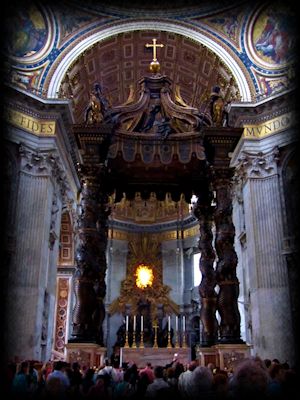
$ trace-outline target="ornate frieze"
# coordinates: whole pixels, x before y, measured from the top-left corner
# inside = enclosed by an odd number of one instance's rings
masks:
[[[284,130],[289,129],[295,124],[295,116],[294,105],[291,101],[292,95],[288,93],[275,98],[270,99],[268,102],[265,100],[252,104],[233,103],[230,110],[229,117],[229,126],[240,127],[244,127],[244,137],[248,139],[254,139],[258,140],[264,137],[272,135]]]
[[[5,116],[8,122],[11,123],[19,128],[23,129],[38,136],[54,136],[56,131],[56,120],[39,119],[19,111],[11,109],[8,109]]]
[[[183,219],[189,216],[189,205],[183,198],[178,202],[173,201],[170,193],[166,193],[165,200],[158,200],[155,192],[151,192],[149,199],[142,199],[140,192],[136,192],[134,199],[130,200],[126,198],[125,192],[120,202],[115,204],[114,209],[114,219],[129,221],[143,224],[148,223],[157,223],[167,221],[178,220],[179,216],[178,217],[179,208],[183,213]]]
[[[249,124],[251,125],[245,124],[244,126],[244,130],[243,134],[244,138],[249,139],[260,139],[280,132],[292,127],[293,123],[293,113],[289,112],[271,119],[264,121],[259,124]]]

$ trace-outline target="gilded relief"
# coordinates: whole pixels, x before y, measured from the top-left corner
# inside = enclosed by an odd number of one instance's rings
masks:
[[[126,277],[121,283],[121,287],[120,296],[113,301],[108,312],[112,314],[119,312],[125,314],[126,307],[130,305],[131,315],[138,315],[141,311],[141,307],[146,304],[149,304],[149,317],[152,322],[157,315],[157,306],[162,305],[166,314],[179,313],[179,307],[169,297],[170,287],[163,284],[162,277],[162,267],[161,246],[155,235],[143,233],[145,234],[132,234],[130,238],[127,265],[127,270]],[[150,273],[151,279],[151,283],[143,286],[137,284],[137,275],[140,268],[142,267]]]
[[[150,193],[149,199],[143,200],[140,192],[136,192],[134,200],[127,200],[125,193],[120,202],[116,204],[113,213],[115,218],[121,220],[129,220],[138,223],[150,223],[161,222],[171,220],[176,220],[187,217],[189,214],[189,205],[185,200],[183,196],[178,203],[172,200],[170,193],[167,193],[164,200],[157,200],[155,192]]]

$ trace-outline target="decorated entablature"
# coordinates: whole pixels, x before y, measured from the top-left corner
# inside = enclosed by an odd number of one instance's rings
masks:
[[[138,315],[144,312],[142,310],[145,305],[149,305],[150,317],[152,321],[157,318],[158,306],[162,306],[165,315],[172,314],[179,314],[179,306],[173,302],[169,296],[171,288],[163,284],[162,273],[162,265],[161,248],[155,235],[132,234],[129,244],[129,251],[128,256],[126,277],[121,283],[120,296],[111,303],[109,310],[110,314],[119,313],[126,314],[128,306],[132,315]]]

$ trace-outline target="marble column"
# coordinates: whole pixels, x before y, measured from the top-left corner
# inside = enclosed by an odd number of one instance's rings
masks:
[[[108,217],[110,213],[109,201],[108,196],[105,192],[105,181],[106,167],[102,164],[81,168],[81,178],[82,188],[79,217],[78,218],[78,245],[75,253],[76,269],[74,278],[75,300],[75,305],[73,313],[73,325],[72,340],[83,342],[95,342],[103,346],[103,322],[105,318],[105,311],[104,300],[106,293],[106,288],[105,277],[107,265],[106,258],[106,251],[108,231]]]
[[[288,287],[288,272],[283,253],[283,208],[280,193],[280,182],[278,168],[280,155],[278,147],[264,153],[254,153],[242,151],[236,165],[236,173],[243,177],[244,184],[243,189],[243,194],[245,214],[245,223],[247,235],[247,253],[252,323],[253,345],[255,353],[264,358],[277,358],[282,361],[293,363],[294,354],[289,292]]]
[[[52,274],[56,275],[56,265],[52,265],[50,253],[54,248],[54,236],[60,236],[55,221],[60,219],[62,196],[66,189],[66,183],[65,176],[58,157],[54,152],[33,150],[23,145],[19,147],[19,177],[17,189],[15,196],[16,200],[14,236],[15,243],[10,264],[6,294],[5,347],[5,357],[12,359],[35,359],[40,360],[44,355],[42,349],[46,344],[49,325],[54,318],[49,307],[49,295],[55,296],[55,288],[48,285]],[[50,357],[49,348],[45,356]]]
[[[200,338],[200,343],[201,347],[214,345],[217,341],[218,337],[218,323],[216,318],[217,300],[217,294],[215,290],[216,282],[216,274],[213,266],[215,258],[215,252],[212,245],[213,237],[212,229],[213,215],[212,196],[210,191],[207,190],[198,194],[198,198],[193,210],[194,214],[199,221],[200,237],[198,246],[201,253],[199,265],[202,276],[201,282],[199,286],[199,291],[201,299],[200,317],[203,328],[201,337]]]
[[[232,206],[231,183],[232,171],[227,168],[222,169],[216,169],[214,172],[213,185],[216,192],[216,208],[214,212],[214,219],[216,228],[215,247],[218,258],[216,269],[216,277],[219,288],[217,303],[217,309],[221,318],[220,325],[219,339],[220,343],[241,343],[240,332],[240,315],[238,307],[239,286],[239,282],[236,275],[237,257],[234,246],[235,229],[232,220]]]

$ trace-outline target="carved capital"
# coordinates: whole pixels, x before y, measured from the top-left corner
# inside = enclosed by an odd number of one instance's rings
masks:
[[[21,160],[20,170],[25,173],[35,176],[51,176],[56,184],[58,185],[62,197],[69,188],[67,180],[66,174],[60,160],[59,156],[53,151],[40,151],[39,149],[33,150],[28,148],[22,144],[21,144],[19,148],[19,152]]]
[[[38,176],[44,175],[48,176],[50,174],[50,170],[49,166],[47,162],[47,157],[48,153],[37,150],[33,150],[26,148],[22,143],[19,148],[19,154],[21,158],[21,171],[29,173],[33,175],[40,175]]]
[[[280,156],[279,148],[277,146],[270,151],[266,153],[258,152],[260,153],[253,153],[242,151],[241,155],[235,168],[235,176],[245,180],[248,178],[263,178],[277,174],[277,166]]]

